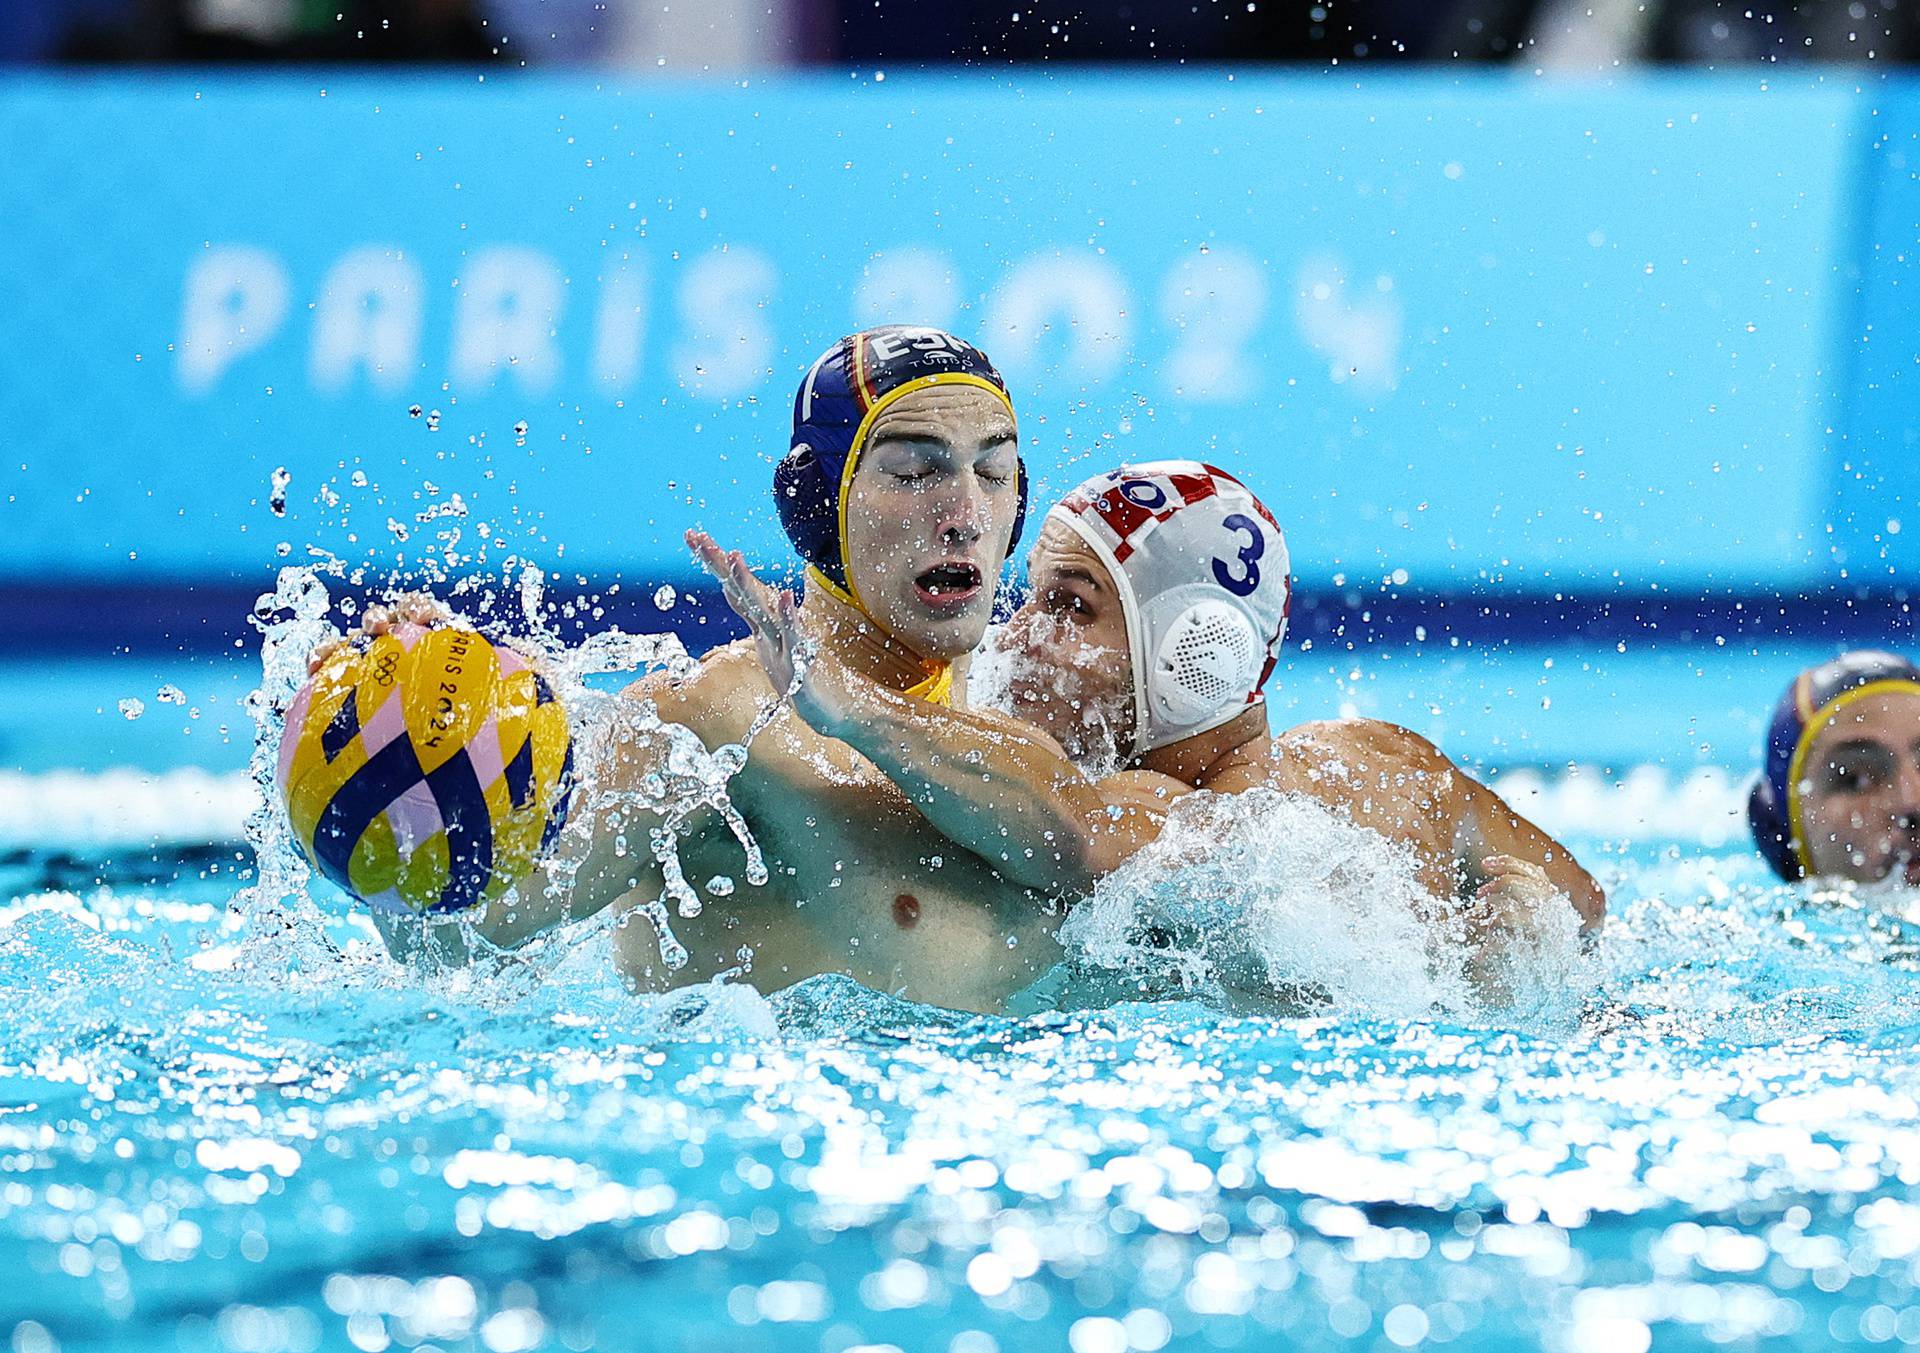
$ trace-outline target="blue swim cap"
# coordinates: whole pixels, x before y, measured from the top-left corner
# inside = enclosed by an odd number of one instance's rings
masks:
[[[1799,880],[1812,872],[1802,827],[1798,783],[1803,777],[1803,763],[1815,737],[1844,705],[1867,694],[1891,686],[1920,690],[1920,667],[1896,654],[1873,650],[1854,650],[1799,673],[1778,701],[1770,723],[1763,766],[1748,799],[1748,819],[1759,852],[1782,879]]]
[[[774,488],[779,517],[792,543],[818,581],[863,611],[850,585],[845,547],[845,497],[873,422],[882,410],[905,394],[935,385],[964,384],[988,390],[1014,412],[1004,381],[984,353],[962,339],[931,327],[888,325],[856,332],[833,345],[812,365],[796,393],[790,451],[775,469]],[[1019,504],[1008,550],[1009,555],[1019,539],[1027,510],[1028,485],[1023,463],[1016,471]]]

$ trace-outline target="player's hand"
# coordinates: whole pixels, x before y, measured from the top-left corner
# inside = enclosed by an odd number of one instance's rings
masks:
[[[1481,859],[1478,872],[1483,879],[1468,904],[1468,938],[1472,946],[1465,971],[1483,1001],[1493,1008],[1507,1008],[1530,984],[1524,971],[1539,952],[1538,947],[1550,932],[1549,918],[1554,908],[1569,905],[1538,863],[1510,855],[1492,854]]]
[[[1541,915],[1559,895],[1544,869],[1538,864],[1511,855],[1493,854],[1481,859],[1479,871],[1484,879],[1474,891],[1468,913],[1470,938],[1484,955],[1500,953],[1530,942],[1539,929]]]
[[[1493,854],[1481,860],[1481,871],[1486,877],[1475,892],[1476,901],[1491,912],[1503,915],[1531,914],[1556,896],[1556,890],[1544,868],[1533,862],[1509,855]]]
[[[739,551],[725,551],[705,532],[689,530],[685,540],[701,564],[719,583],[730,608],[749,626],[762,667],[775,693],[783,696],[791,692],[796,713],[814,730],[831,737],[851,713],[856,698],[852,677],[843,664],[816,649],[806,633],[797,600],[789,589],[774,589],[756,577]]]
[[[318,645],[309,656],[308,675],[316,672],[340,647],[354,644],[389,633],[400,624],[413,624],[427,629],[454,620],[453,612],[442,602],[427,592],[403,593],[388,603],[369,605],[358,624],[340,638]]]

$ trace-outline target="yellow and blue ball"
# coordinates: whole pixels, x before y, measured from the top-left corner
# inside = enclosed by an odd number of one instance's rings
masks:
[[[297,695],[288,713],[279,754],[278,783],[297,840],[318,872],[377,909],[398,912],[458,912],[495,900],[528,875],[565,824],[571,789],[572,752],[565,712],[544,680],[514,651],[467,630],[402,625],[360,647],[345,646],[330,656]]]

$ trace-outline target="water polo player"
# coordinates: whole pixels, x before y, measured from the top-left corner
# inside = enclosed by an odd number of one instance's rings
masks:
[[[1232,475],[1193,461],[1168,461],[1124,467],[1085,482],[1047,515],[1030,560],[1031,596],[1001,635],[1019,660],[1010,693],[1018,721],[997,714],[943,710],[897,696],[823,653],[806,667],[795,705],[814,730],[851,746],[884,771],[949,839],[990,860],[1010,879],[1051,896],[1078,896],[1159,834],[1172,800],[1199,790],[1230,794],[1264,786],[1312,795],[1414,852],[1428,891],[1461,902],[1486,955],[1492,958],[1557,895],[1569,898],[1585,929],[1598,925],[1605,895],[1567,851],[1410,731],[1378,721],[1351,719],[1307,724],[1274,739],[1262,694],[1286,627],[1290,584],[1286,542],[1270,511]],[[739,559],[703,542],[702,557],[751,626],[774,685],[788,682],[804,633],[791,598],[761,585]],[[1475,971],[1496,981],[1497,964]]]
[[[1782,879],[1822,876],[1869,883],[1885,880],[1920,887],[1920,667],[1892,653],[1857,649],[1799,673],[1780,698],[1771,719],[1761,773],[1749,796],[1748,816],[1758,850]]]
[[[739,743],[777,698],[748,639],[710,652],[684,681],[653,675],[626,692],[627,725],[610,751],[579,750],[583,767],[568,835],[545,872],[551,887],[529,887],[478,914],[480,932],[502,945],[617,903],[623,916],[615,938],[626,971],[641,985],[660,986],[714,976],[751,950],[751,978],[769,989],[822,972],[844,972],[870,986],[941,1004],[991,1010],[1058,959],[1045,895],[1009,878],[992,858],[953,847],[846,743],[823,735],[783,708],[754,740],[745,765],[726,789],[764,853],[770,878],[759,887],[742,880],[742,847],[720,812],[703,807],[680,822],[675,898],[662,863],[646,849],[650,834],[690,793],[681,725],[711,749]],[[962,339],[932,329],[893,326],[860,332],[835,344],[809,368],[795,398],[792,442],[774,477],[779,515],[806,569],[805,602],[790,609],[836,666],[917,706],[965,706],[965,684],[955,665],[982,642],[1001,571],[1018,538],[1027,500],[1015,413],[1001,378],[983,353]],[[664,897],[691,962],[669,971],[643,911]],[[412,606],[405,619],[433,620],[432,607]],[[392,623],[384,610],[367,629]]]

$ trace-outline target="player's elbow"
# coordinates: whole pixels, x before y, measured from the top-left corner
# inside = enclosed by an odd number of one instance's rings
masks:
[[[1064,836],[1058,877],[1064,886],[1080,895],[1089,894],[1101,880],[1129,861],[1152,838],[1142,832],[1137,814],[1099,801],[1074,814]]]

